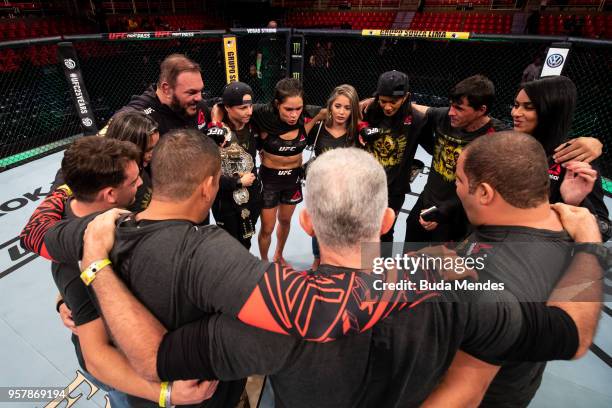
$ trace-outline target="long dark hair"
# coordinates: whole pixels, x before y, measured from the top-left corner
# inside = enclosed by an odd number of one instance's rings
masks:
[[[533,132],[532,136],[542,144],[547,155],[553,154],[555,148],[562,143],[567,140],[571,125],[575,108],[577,95],[576,88],[573,82],[568,78],[564,76],[555,76],[532,81],[523,84],[521,88],[526,93],[535,109],[537,116],[537,125]]]
[[[144,160],[144,155],[147,150],[150,137],[152,134],[158,131],[158,126],[155,120],[142,112],[134,110],[128,110],[117,114],[112,118],[104,137],[127,141],[134,143],[141,149],[140,166],[142,167]]]
[[[278,110],[277,104],[279,105],[283,103],[287,98],[292,97],[299,97],[303,99],[304,94],[303,89],[302,83],[298,80],[294,78],[283,78],[277,82],[274,91],[274,97],[271,103],[274,108]]]

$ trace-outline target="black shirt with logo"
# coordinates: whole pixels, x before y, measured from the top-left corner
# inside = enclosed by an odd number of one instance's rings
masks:
[[[175,111],[169,106],[161,103],[156,93],[156,85],[151,85],[142,95],[134,95],[127,105],[126,105],[117,112],[125,111],[131,109],[141,111],[150,116],[157,122],[160,135],[161,136],[171,130],[178,129],[191,128],[205,131],[207,125],[210,120],[210,111],[207,102],[203,100],[198,103],[196,114],[192,116],[187,116]]]
[[[520,302],[545,302],[566,269],[570,259],[571,239],[565,231],[554,231],[516,226],[481,226],[470,236],[468,241],[482,243],[470,256],[485,256],[485,268],[479,274],[479,281],[503,282],[506,290],[510,291]],[[526,407],[539,389],[546,363],[523,362],[513,363],[503,362],[502,367],[486,391],[481,407]]]
[[[222,312],[236,317],[269,264],[262,262],[251,254],[243,246],[224,230],[216,226],[197,226],[188,221],[178,220],[151,221],[147,220],[137,222],[130,218],[121,222],[117,227],[115,246],[110,256],[115,272],[126,284],[138,300],[144,304],[164,326],[171,330],[198,319],[209,313]],[[82,247],[82,238],[85,228],[96,214],[81,218],[76,222],[60,223],[46,234],[45,243],[53,259],[79,260]],[[201,405],[208,407],[220,407],[235,406],[244,388],[244,380],[221,382],[212,398]],[[129,395],[130,406],[156,406],[158,405]],[[79,278],[79,269],[64,274],[66,278],[75,279],[84,287]]]
[[[425,209],[435,205],[444,213],[451,214],[456,208],[460,208],[461,204],[455,192],[455,176],[457,161],[462,150],[472,141],[478,137],[486,134],[509,129],[507,125],[497,119],[493,118],[481,128],[471,132],[452,127],[448,115],[449,107],[429,108],[426,115],[428,126],[423,130],[433,136],[433,158],[427,182],[421,194]]]
[[[372,110],[367,110],[364,120],[372,127],[376,127],[380,129],[381,136],[372,142],[365,145],[364,149],[373,155],[376,159],[385,169],[389,191],[389,196],[402,195],[410,192],[410,175],[411,167],[419,141],[419,137],[425,118],[418,112],[414,111],[399,121],[395,118],[385,116],[380,120],[375,119],[376,114],[372,113]]]

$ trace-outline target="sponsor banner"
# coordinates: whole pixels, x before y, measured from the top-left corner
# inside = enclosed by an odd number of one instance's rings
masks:
[[[235,81],[238,81],[239,77],[238,68],[238,60],[236,40],[236,36],[232,35],[223,35],[223,47],[225,60],[226,80],[228,84]]]
[[[63,42],[58,44],[58,58],[62,65],[66,79],[67,79],[75,107],[80,120],[81,126],[85,134],[93,134],[97,133],[98,129],[96,125],[90,101],[83,79],[76,52],[72,44],[68,42]]]
[[[248,34],[263,34],[276,33],[278,29],[274,28],[250,28],[246,30]]]
[[[290,52],[291,50],[290,68],[290,72],[292,77],[301,81],[304,68],[304,42],[305,44],[304,36],[296,35],[291,37],[290,43],[291,45]]]
[[[447,39],[451,40],[455,39],[460,40],[465,40],[469,39],[470,33],[468,32],[456,32],[434,31],[406,30],[382,30],[362,29],[362,36],[372,36],[395,37],[423,38],[440,39]]]
[[[105,35],[108,40],[144,40],[164,38],[193,38],[198,36],[198,32],[192,31],[157,31],[153,32],[127,32],[109,33]]]
[[[540,76],[543,77],[552,76],[556,76],[561,75],[562,71],[567,59],[569,51],[569,47],[549,47],[542,71]]]

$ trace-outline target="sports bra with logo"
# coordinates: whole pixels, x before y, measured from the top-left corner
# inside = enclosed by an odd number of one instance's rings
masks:
[[[301,126],[296,137],[290,140],[285,140],[277,135],[269,134],[263,141],[263,150],[268,153],[285,157],[294,156],[301,153],[307,145],[307,141],[305,128]]]

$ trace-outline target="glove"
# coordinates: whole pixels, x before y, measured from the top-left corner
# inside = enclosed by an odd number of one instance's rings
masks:
[[[207,130],[206,135],[211,138],[212,138],[215,143],[220,146],[221,146],[226,142],[227,136],[227,129],[226,129],[222,127],[212,127]]]
[[[367,123],[366,126],[361,127],[359,134],[364,143],[371,143],[378,139],[381,135],[380,129],[378,128],[370,127]]]

